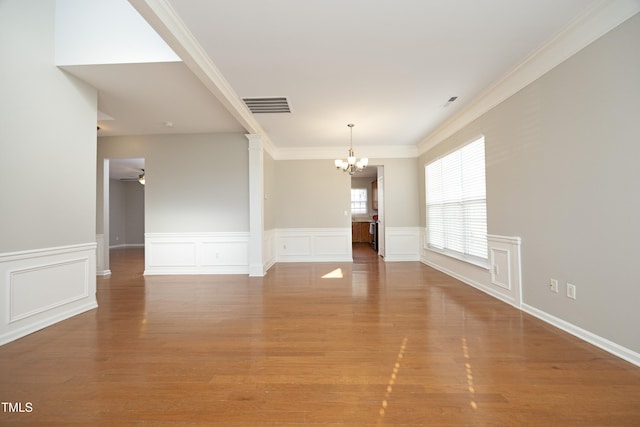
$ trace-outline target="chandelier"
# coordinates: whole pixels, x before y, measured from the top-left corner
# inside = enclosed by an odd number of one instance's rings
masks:
[[[347,161],[339,159],[335,160],[335,165],[337,169],[341,169],[345,172],[348,172],[351,176],[356,172],[361,171],[367,167],[368,163],[368,158],[362,158],[358,161],[355,156],[352,146],[352,135],[354,124],[350,124],[346,125],[350,128],[350,147],[348,153]]]

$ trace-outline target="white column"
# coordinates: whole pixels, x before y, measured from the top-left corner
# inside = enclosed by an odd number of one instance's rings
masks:
[[[249,255],[249,276],[260,277],[265,275],[263,255],[264,215],[264,182],[263,143],[259,134],[246,134],[249,144],[249,198],[250,220]]]

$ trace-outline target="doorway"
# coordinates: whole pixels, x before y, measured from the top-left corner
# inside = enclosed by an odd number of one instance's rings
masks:
[[[370,256],[377,258],[381,254],[380,237],[384,243],[384,220],[381,228],[381,214],[384,210],[380,198],[383,191],[380,187],[379,180],[384,166],[369,166],[364,170],[351,176],[351,210],[352,232],[352,253],[355,260]]]
[[[146,183],[145,158],[113,158],[104,160],[103,189],[103,229],[104,233],[103,252],[103,262],[110,273],[110,254],[114,251],[130,251],[134,249],[144,254],[145,214],[145,187]]]

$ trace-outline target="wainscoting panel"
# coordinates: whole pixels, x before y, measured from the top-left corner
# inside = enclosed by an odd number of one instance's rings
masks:
[[[20,252],[0,255],[0,268],[1,292],[5,297],[0,305],[0,344],[14,340],[60,321],[96,307],[96,243]]]
[[[426,264],[443,272],[490,295],[519,308],[522,306],[521,291],[520,238],[492,235],[488,235],[489,264],[487,268],[476,265],[424,248],[422,250],[421,261]],[[421,241],[425,241],[426,229],[421,229]]]
[[[145,275],[186,274],[248,274],[248,252],[249,232],[228,233],[145,233]]]
[[[504,300],[516,307],[521,307],[522,303],[521,280],[521,239],[518,237],[511,237],[492,235],[488,235],[488,243],[490,274],[490,285],[493,291],[500,294]]]
[[[16,269],[9,272],[9,293],[10,297],[9,314],[9,324],[72,302],[88,297],[89,285],[86,279],[88,272],[88,263],[86,257],[59,262],[55,262],[21,269]],[[51,287],[49,283],[58,283],[63,286]]]
[[[201,250],[198,251],[198,257],[197,264],[203,266],[242,266],[247,265],[247,250],[248,246],[246,241],[237,241],[230,240],[226,241],[215,241],[217,242],[206,241],[201,243]]]
[[[303,229],[279,229],[275,230],[276,240],[276,262],[352,262],[351,235],[351,228],[305,228]]]
[[[420,227],[386,227],[385,232],[385,256],[384,260],[387,262],[406,261],[420,261],[419,245],[420,239]]]
[[[148,265],[151,267],[188,267],[196,265],[196,242],[180,241],[154,241],[146,255],[148,255]]]

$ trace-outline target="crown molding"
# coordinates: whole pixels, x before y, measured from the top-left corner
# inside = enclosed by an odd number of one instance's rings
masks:
[[[348,147],[340,146],[334,146],[330,147],[302,147],[276,148],[275,155],[271,156],[276,160],[309,160],[318,159],[325,160],[329,159],[332,160],[346,158]],[[387,158],[416,158],[418,155],[417,146],[407,145],[396,146],[387,145],[383,146],[358,146],[354,147],[357,157],[366,157],[370,159]]]
[[[261,135],[266,146],[271,148],[273,145],[267,135],[237,94],[180,18],[167,0],[128,0],[131,4],[144,18],[174,51],[194,74],[198,77],[211,93],[217,98],[248,133]]]
[[[555,67],[560,64],[640,11],[640,0],[601,0],[575,19],[553,38],[531,54],[522,62],[503,77],[491,85],[459,112],[451,118],[446,121],[417,145],[417,154],[421,155],[437,145],[476,119],[542,76]]]

